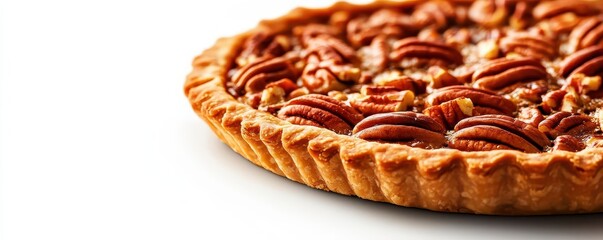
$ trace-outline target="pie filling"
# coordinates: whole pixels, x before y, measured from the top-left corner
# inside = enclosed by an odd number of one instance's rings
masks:
[[[508,149],[531,153],[555,151],[580,151],[586,148],[603,147],[603,9],[599,1],[509,1],[423,1],[412,6],[355,12],[334,12],[329,17],[315,19],[306,25],[294,26],[287,32],[258,31],[246,39],[229,72],[226,87],[235,98],[261,111],[265,111],[293,124],[314,126],[371,141],[394,143],[429,149],[450,148],[466,151],[481,151]]]

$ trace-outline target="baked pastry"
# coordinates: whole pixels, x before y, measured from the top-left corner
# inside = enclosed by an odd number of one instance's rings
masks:
[[[184,89],[193,109],[213,130],[220,139],[253,163],[279,175],[311,187],[372,200],[438,211],[509,215],[587,213],[603,211],[603,85],[603,5],[598,1],[537,1],[533,0],[473,1],[378,1],[370,4],[356,5],[342,2],[323,9],[297,8],[281,18],[262,21],[256,28],[236,36],[221,39],[195,59]]]

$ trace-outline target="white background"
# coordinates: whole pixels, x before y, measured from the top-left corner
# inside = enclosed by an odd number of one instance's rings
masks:
[[[463,239],[505,239],[520,238],[565,239],[570,238],[603,239],[603,215],[594,215],[512,218],[438,213],[371,202],[312,189],[277,176],[253,165],[222,144],[190,108],[181,88],[193,57],[212,44],[217,37],[231,35],[252,27],[263,17],[275,17],[300,4],[311,6],[327,5],[324,1],[204,1],[68,1],[64,0],[42,1],[20,0],[0,2],[1,33],[0,38],[0,239],[221,239],[229,237],[260,239],[322,239],[330,237],[351,239],[438,238]]]

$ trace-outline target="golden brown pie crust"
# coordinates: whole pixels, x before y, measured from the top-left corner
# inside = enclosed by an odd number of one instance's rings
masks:
[[[338,10],[355,11],[373,9],[394,5],[412,4],[417,1],[379,2],[363,5],[338,3],[328,8],[316,9],[297,8],[281,18],[262,21],[257,28],[237,36],[219,39],[214,46],[206,50],[193,60],[193,71],[188,75],[184,89],[193,109],[212,129],[220,139],[251,162],[274,173],[315,188],[408,207],[415,207],[438,211],[504,215],[560,214],[601,212],[603,208],[603,182],[601,169],[603,165],[603,148],[591,148],[578,152],[557,151],[533,154],[510,150],[467,152],[451,149],[437,149],[429,150],[401,145],[371,142],[316,127],[293,125],[270,114],[253,108],[236,100],[224,87],[228,72],[244,40],[256,31],[267,28],[278,32],[303,23],[312,18],[327,15]]]

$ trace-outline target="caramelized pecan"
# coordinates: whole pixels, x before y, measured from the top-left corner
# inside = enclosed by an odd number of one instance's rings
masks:
[[[308,38],[304,41],[307,51],[305,56],[309,56],[316,55],[320,61],[329,61],[335,64],[339,64],[348,63],[352,62],[356,60],[356,51],[341,40],[332,36],[323,34],[312,38]]]
[[[592,46],[603,46],[603,15],[598,17],[592,17],[584,20],[577,26],[574,29],[569,36],[569,51],[573,52],[577,50]]]
[[[551,59],[555,57],[557,47],[554,42],[546,37],[542,36],[538,36],[525,32],[515,33],[502,38],[500,42],[501,49],[505,54],[514,53],[518,54],[522,56],[526,56],[533,57],[539,59]]]
[[[485,0],[478,0],[473,3],[469,9],[468,15],[471,20],[486,28],[490,28],[498,26],[502,24],[509,13],[504,5],[500,3],[503,1]]]
[[[539,80],[548,78],[547,77],[546,69],[541,65],[539,61],[533,58],[510,59],[503,58],[495,60],[489,62],[474,72],[473,76],[474,86],[485,89],[494,90],[500,90],[504,88],[520,82],[527,82]]]
[[[539,31],[544,35],[553,38],[558,37],[560,34],[569,32],[580,23],[581,18],[577,16],[571,12],[566,12],[568,13],[561,14],[545,20],[542,20],[537,24],[533,30]]]
[[[596,95],[603,90],[601,87],[602,85],[602,76],[592,76],[594,77],[586,76],[580,72],[576,74],[572,74],[566,81],[564,85],[563,84],[563,89],[567,89],[570,88],[575,90],[582,95],[586,94],[591,95]]]
[[[393,78],[383,79],[377,82],[378,88],[383,87],[392,87],[398,90],[407,90],[411,91],[417,95],[422,94],[426,92],[427,83],[425,81],[414,79],[410,77],[406,76],[398,76]],[[372,87],[366,87],[367,90]]]
[[[474,107],[474,111],[473,115],[498,114],[511,115],[515,112],[517,107],[513,102],[498,95],[491,91],[463,86],[450,86],[438,90],[429,95],[426,99],[427,106],[435,106],[454,99],[463,97],[471,99]]]
[[[527,26],[529,17],[531,16],[531,9],[528,3],[524,1],[522,1],[515,4],[515,8],[509,19],[509,24],[512,28],[517,29],[523,29]]]
[[[390,54],[390,58],[395,61],[400,61],[404,59],[411,59],[415,58],[421,60],[425,60],[437,65],[459,65],[463,63],[463,57],[458,50],[445,44],[427,41],[423,41],[413,37],[396,41],[394,44],[392,53]]]
[[[340,134],[349,134],[354,126],[362,119],[362,115],[358,113],[352,108],[339,101],[327,96],[316,94],[309,94],[289,100],[282,109],[278,111],[278,117],[294,124],[303,125],[307,125],[326,128]]]
[[[590,1],[576,0],[572,1],[562,0],[557,0],[555,1],[544,1],[538,4],[533,10],[533,16],[538,20],[552,17],[566,13],[571,12],[577,15],[581,16],[585,16],[598,14],[600,10],[592,4],[596,4],[596,1]]]
[[[349,42],[356,46],[368,45],[372,40],[374,38],[379,35],[383,35],[389,38],[397,39],[407,35],[411,32],[415,32],[416,30],[414,23],[410,17],[392,9],[383,9],[373,13],[370,17],[359,17],[351,20],[347,26],[347,35]]]
[[[455,127],[455,132],[452,136],[449,143],[449,147],[466,151],[482,151],[504,149],[514,149],[529,153],[541,152],[546,147],[550,145],[550,142],[544,134],[535,127],[524,122],[504,115],[485,115],[467,118],[459,122]]]
[[[559,110],[562,105],[564,97],[568,93],[566,90],[561,89],[557,90],[551,91],[544,95],[542,99],[542,106],[544,111],[548,113],[550,113],[553,111]]]
[[[369,70],[374,74],[381,72],[386,69],[388,65],[388,61],[389,45],[386,41],[386,38],[383,36],[379,36],[374,38],[369,46],[361,48],[359,52],[361,57],[364,68]]]
[[[360,112],[365,116],[369,116],[378,113],[395,112],[407,110],[410,106],[411,107],[414,100],[414,96],[413,92],[409,91],[398,91],[400,92],[389,93],[381,95],[365,95],[351,100],[349,104]]]
[[[519,111],[518,115],[518,119],[519,119],[535,127],[538,127],[539,123],[544,120],[544,116],[543,115],[539,109],[530,107],[531,108],[524,108]]]
[[[546,80],[540,80],[527,83],[520,83],[512,85],[502,90],[501,92],[505,92],[512,91],[509,95],[510,95],[511,100],[515,100],[515,102],[521,102],[522,100],[526,100],[532,103],[539,103],[542,101],[541,96],[547,93],[548,89],[549,91],[548,85]]]
[[[411,16],[414,23],[417,27],[423,28],[431,25],[437,28],[441,28],[446,26],[448,22],[455,19],[456,15],[455,7],[450,2],[446,1],[428,1],[417,6]]]
[[[411,112],[394,112],[386,113],[376,114],[366,118],[357,124],[353,131],[354,136],[365,140],[374,141],[397,143],[403,144],[415,147],[430,148],[437,148],[442,146],[447,141],[444,135],[445,129],[440,124],[431,118],[422,114]]]
[[[305,87],[312,92],[317,93],[326,93],[332,90],[342,90],[346,88],[346,84],[350,84],[356,82],[360,79],[361,75],[360,69],[356,68],[350,63],[356,59],[356,53],[354,49],[350,47],[342,41],[330,35],[323,34],[311,38],[309,37],[304,41],[307,49],[306,64],[302,74],[302,81]]]
[[[473,115],[473,104],[469,98],[458,98],[439,105],[433,106],[428,108],[423,111],[424,114],[431,117],[447,129],[452,129],[460,120],[464,119]]]
[[[596,125],[589,116],[581,114],[575,114],[568,112],[559,112],[549,116],[538,125],[539,130],[544,133],[552,139],[553,139],[561,135],[569,135],[577,137],[586,135],[587,134],[593,134],[596,127]]]
[[[471,42],[471,34],[468,29],[464,28],[453,28],[446,30],[443,34],[443,38],[445,39],[445,43],[451,46],[459,48],[466,45]]]
[[[242,47],[241,52],[237,58],[236,61],[239,66],[244,66],[252,62],[259,57],[268,55],[276,57],[281,56],[292,48],[292,44],[287,36],[283,35],[275,35],[262,31],[255,34],[246,39]]]
[[[568,77],[574,74],[581,73],[587,76],[603,75],[603,46],[594,46],[585,48],[574,53],[563,60],[560,65],[560,72],[563,77]]]
[[[297,71],[291,63],[294,59],[282,57],[277,57],[273,58],[270,56],[265,56],[250,63],[238,70],[232,78],[234,85],[234,89],[239,93],[245,92],[252,93],[260,92],[271,82],[277,81],[286,78],[293,79],[297,79]]]
[[[554,142],[553,151],[559,150],[566,151],[576,152],[582,150],[586,147],[584,143],[580,140],[578,138],[568,135],[562,135],[555,138]]]

